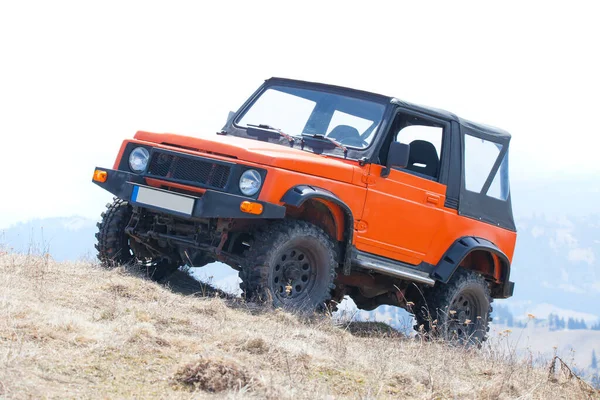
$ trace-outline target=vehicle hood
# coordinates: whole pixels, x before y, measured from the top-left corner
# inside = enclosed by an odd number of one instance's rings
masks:
[[[175,134],[165,133],[152,133],[139,130],[133,138],[143,141],[166,145],[171,145],[201,152],[234,158],[258,164],[290,170],[343,182],[352,182],[354,171],[357,167],[344,161],[277,144],[227,135],[215,135],[215,138],[198,138]]]

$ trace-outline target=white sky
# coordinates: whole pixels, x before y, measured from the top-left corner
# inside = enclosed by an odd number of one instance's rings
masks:
[[[486,2],[360,2],[205,2],[59,2],[3,1],[0,6],[0,227],[34,217],[80,215],[95,218],[110,196],[90,182],[94,165],[111,166],[122,139],[132,137],[137,129],[198,135],[213,134],[223,125],[229,110],[235,110],[267,77],[280,76],[332,83],[393,95],[409,101],[447,109],[466,118],[504,128],[513,134],[511,161],[512,180],[530,180],[581,174],[600,176],[597,154],[600,142],[596,117],[600,110],[599,7],[593,2],[499,2],[495,7]]]

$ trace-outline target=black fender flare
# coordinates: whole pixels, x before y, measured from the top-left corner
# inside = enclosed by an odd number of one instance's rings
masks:
[[[493,293],[494,297],[505,298],[511,297],[514,289],[514,283],[509,281],[510,275],[510,263],[507,256],[492,242],[482,238],[471,236],[465,236],[455,241],[449,248],[435,267],[431,274],[431,277],[442,283],[446,284],[456,271],[463,260],[472,252],[478,250],[483,250],[496,255],[501,260],[501,279],[503,283],[500,291]]]
[[[284,204],[295,207],[299,207],[308,200],[317,198],[327,200],[332,202],[339,206],[343,211],[345,216],[344,241],[344,245],[342,249],[343,261],[343,270],[345,275],[349,275],[351,266],[352,244],[354,229],[354,220],[352,211],[349,206],[333,193],[325,189],[309,185],[297,185],[286,192],[281,199]]]

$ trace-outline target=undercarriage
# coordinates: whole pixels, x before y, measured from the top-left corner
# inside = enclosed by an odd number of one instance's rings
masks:
[[[152,212],[147,209],[134,206],[131,218],[125,229],[125,233],[131,238],[130,245],[137,257],[165,257],[182,265],[185,264],[191,267],[200,267],[215,261],[220,261],[239,271],[243,261],[243,253],[248,246],[249,231],[265,223],[259,220],[244,221],[244,220],[205,218],[193,220],[178,218],[168,214]]]
[[[144,208],[133,206],[131,217],[124,231],[131,238],[129,244],[136,257],[153,259],[160,258],[167,259],[172,263],[194,267],[201,267],[216,261],[223,262],[239,272],[246,262],[243,254],[249,249],[253,232],[269,223],[264,220],[253,220],[208,218],[191,220],[179,218],[166,214],[151,211]],[[379,274],[367,273],[363,269],[353,268],[350,275],[337,274],[335,281],[336,291],[335,297],[339,302],[346,294],[352,297],[359,307],[366,310],[372,310],[383,304],[403,307],[407,307],[406,293],[417,289],[410,282]]]

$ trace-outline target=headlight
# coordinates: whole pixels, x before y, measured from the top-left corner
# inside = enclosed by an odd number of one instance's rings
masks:
[[[256,170],[251,169],[244,172],[241,177],[239,182],[239,186],[240,190],[244,195],[248,196],[252,196],[256,194],[259,190],[262,183],[262,179],[260,175]]]
[[[136,147],[131,153],[129,157],[129,165],[132,171],[139,173],[143,172],[146,168],[148,163],[149,157],[149,151],[142,147]]]

